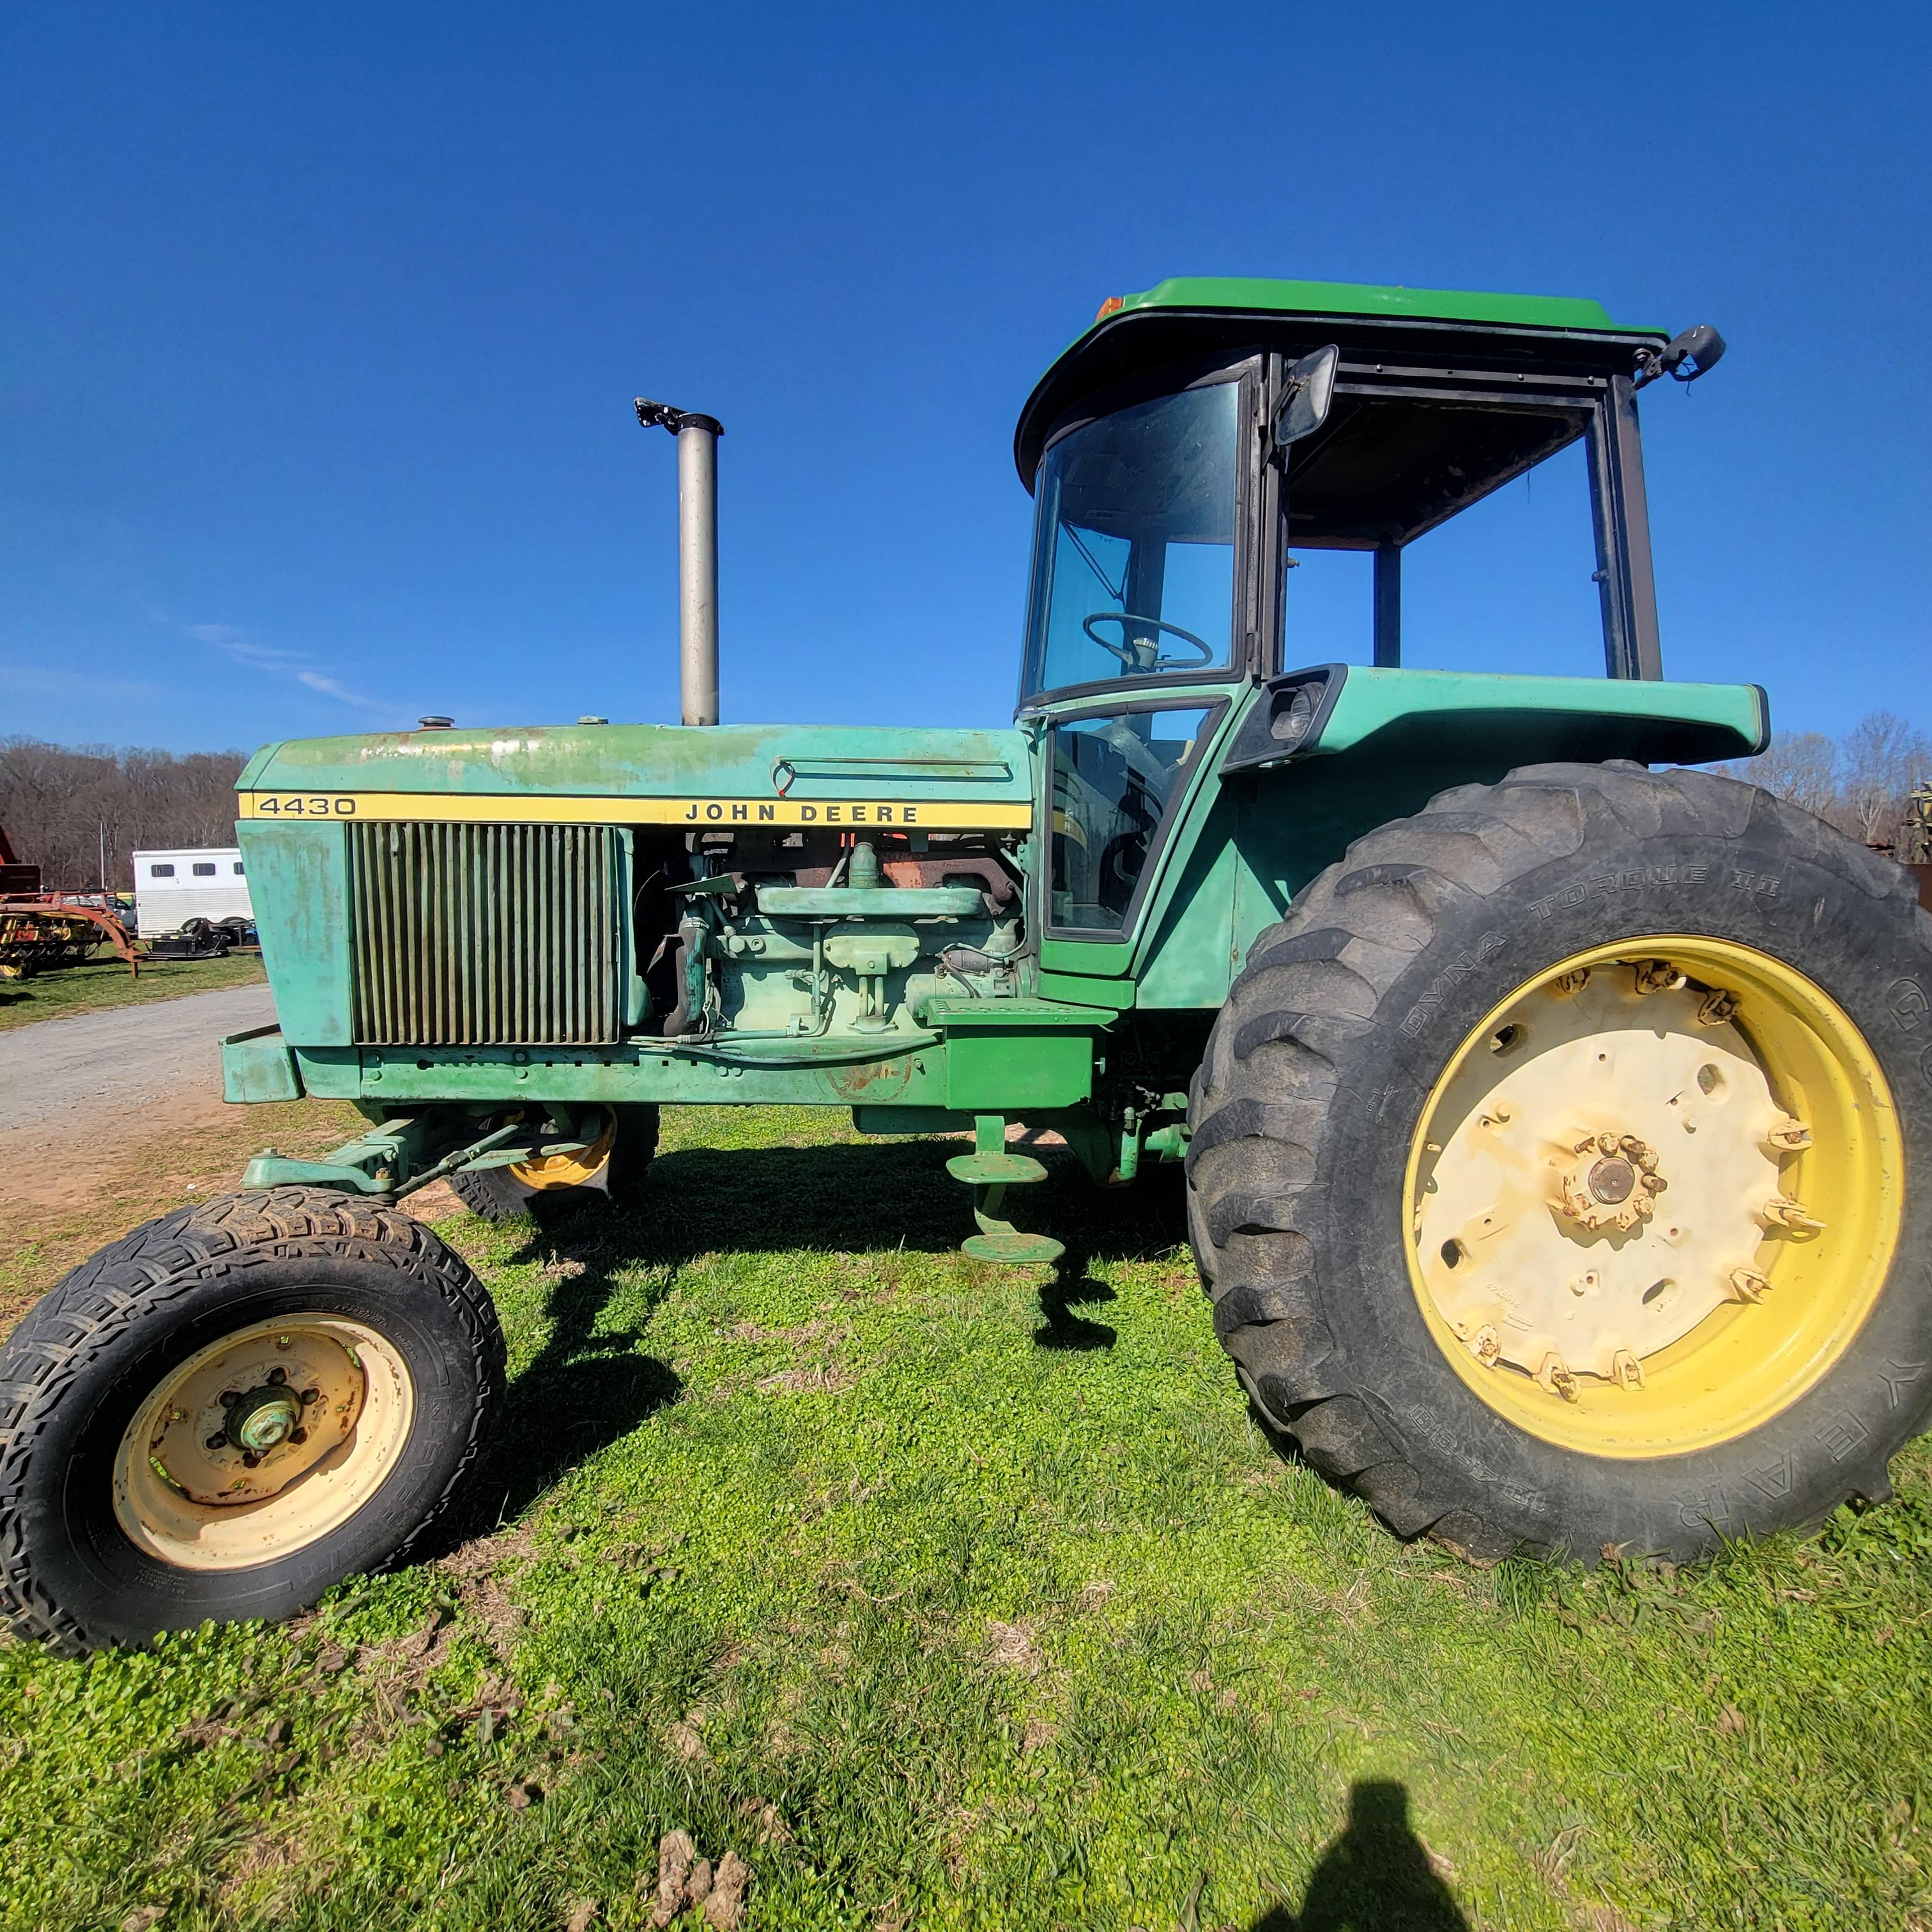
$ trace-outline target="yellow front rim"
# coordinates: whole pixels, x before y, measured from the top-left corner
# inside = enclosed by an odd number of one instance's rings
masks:
[[[1633,1458],[1680,1454],[1734,1439],[1762,1425],[1815,1384],[1850,1345],[1888,1273],[1903,1213],[1902,1144],[1888,1088],[1862,1035],[1835,1002],[1802,973],[1756,950],[1713,938],[1652,935],[1574,955],[1499,1002],[1462,1042],[1426,1099],[1408,1161],[1403,1203],[1411,1280],[1432,1333],[1457,1373],[1487,1405],[1537,1437],[1584,1453]]]
[[[614,1118],[608,1117],[603,1130],[594,1142],[579,1153],[546,1156],[510,1166],[507,1172],[525,1187],[536,1192],[581,1186],[592,1182],[608,1162],[616,1132]]]
[[[237,1569],[278,1559],[317,1541],[367,1504],[396,1463],[410,1435],[414,1408],[413,1382],[392,1342],[366,1324],[325,1313],[304,1313],[250,1325],[202,1349],[168,1375],[142,1403],[121,1440],[113,1468],[113,1502],[121,1528],[140,1548],[176,1567],[203,1571]]]

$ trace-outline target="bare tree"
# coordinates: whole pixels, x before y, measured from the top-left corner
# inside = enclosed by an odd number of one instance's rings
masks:
[[[25,737],[0,738],[0,820],[23,860],[40,865],[49,887],[87,887],[99,882],[101,848],[105,846],[110,889],[126,889],[132,884],[130,852],[141,847],[232,844],[236,838],[234,783],[247,759],[240,751],[184,754],[98,745],[68,748]]]
[[[1838,772],[1840,754],[1838,747],[1821,733],[1802,732],[1775,739],[1770,749],[1757,758],[1733,761],[1723,767],[1726,774],[1755,784],[1822,818],[1831,818],[1839,801]]]
[[[1907,801],[1916,783],[1932,771],[1932,742],[1894,713],[1877,710],[1862,718],[1844,740],[1841,791],[1858,833],[1868,843],[1890,843],[1905,818]]]

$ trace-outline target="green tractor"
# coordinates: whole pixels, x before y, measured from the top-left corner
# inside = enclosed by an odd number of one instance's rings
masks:
[[[23,1321],[0,1358],[0,1595],[19,1630],[74,1650],[220,1618],[288,1615],[343,1577],[418,1551],[478,1455],[504,1383],[504,1345],[484,1288],[407,1204],[440,1177],[485,1216],[628,1196],[645,1184],[664,1103],[779,1102],[844,1108],[867,1135],[957,1135],[964,1247],[985,1264],[1047,1267],[1060,1252],[1021,1128],[1054,1132],[1100,1182],[1184,1160],[1188,1223],[1216,1330],[1257,1417],[1405,1538],[1427,1534],[1477,1559],[1519,1551],[1684,1560],[1886,1496],[1888,1460],[1925,1420],[1932,1376],[1932,932],[1904,869],[1749,784],[1688,766],[1761,752],[1769,735],[1760,689],[1662,680],[1635,394],[1709,369],[1721,339],[1617,327],[1595,302],[1265,280],[1178,280],[1106,305],[1027,401],[1015,448],[1038,518],[1018,706],[1008,730],[727,726],[717,722],[714,420],[640,403],[680,446],[685,723],[454,728],[274,744],[239,779],[240,833],[280,1024],[223,1042],[230,1100],[348,1100],[368,1130],[321,1161],[260,1154],[234,1193],[156,1218],[74,1269]],[[1588,474],[1606,679],[1404,668],[1402,567],[1408,547],[1575,444]],[[1364,662],[1346,664],[1291,566],[1358,551]]]

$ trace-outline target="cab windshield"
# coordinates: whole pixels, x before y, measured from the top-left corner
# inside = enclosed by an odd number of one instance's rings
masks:
[[[1104,682],[1213,671],[1229,664],[1233,628],[1240,382],[1230,379],[1124,408],[1071,431],[1051,445],[1041,464],[1024,693]]]

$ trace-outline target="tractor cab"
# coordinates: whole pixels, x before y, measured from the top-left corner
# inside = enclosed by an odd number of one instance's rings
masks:
[[[1389,668],[1402,663],[1401,578],[1404,551],[1418,539],[1576,442],[1586,446],[1606,668],[1612,677],[1661,676],[1634,392],[1666,370],[1688,381],[1722,354],[1721,338],[1703,328],[1670,344],[1660,332],[1618,328],[1594,302],[1284,282],[1180,279],[1106,304],[1094,326],[1048,371],[1026,406],[1016,436],[1016,461],[1037,504],[1037,531],[1022,699],[1121,682],[1270,674],[1280,670],[1287,574],[1301,550],[1368,552],[1374,559],[1373,663]]]
[[[1662,678],[1634,392],[1659,374],[1690,380],[1716,362],[1724,344],[1708,328],[1680,337],[1617,326],[1597,302],[1295,282],[1170,280],[1142,294],[1114,298],[1040,382],[1019,419],[1015,458],[1036,503],[1036,536],[1020,695],[1021,720],[1051,728],[1052,879],[1040,909],[1044,931],[1061,939],[1120,939],[1132,928],[1168,818],[1212,742],[1242,736],[1253,686],[1282,679],[1288,662],[1328,664],[1265,708],[1259,740],[1234,753],[1245,769],[1317,747],[1316,715],[1339,699],[1348,650],[1329,605],[1303,601],[1294,572],[1333,553],[1360,555],[1367,670],[1396,673],[1403,664],[1403,563],[1411,545],[1578,444],[1588,476],[1588,529],[1577,504],[1577,585],[1599,612],[1605,670],[1616,680]],[[1427,689],[1426,707],[1440,717],[1483,697],[1468,682]],[[1570,705],[1598,704],[1601,686],[1568,680]]]

